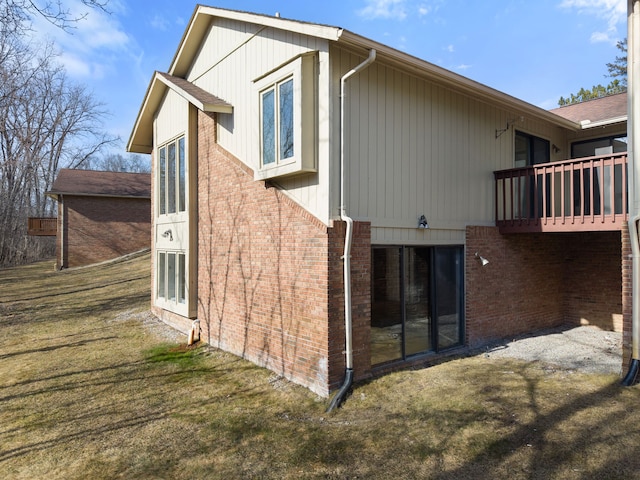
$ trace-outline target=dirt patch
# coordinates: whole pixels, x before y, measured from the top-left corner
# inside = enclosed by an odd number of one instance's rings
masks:
[[[557,328],[543,331],[530,335],[518,337],[510,341],[489,347],[484,354],[487,358],[502,358],[506,357],[548,364],[564,370],[573,370],[585,373],[620,374],[622,362],[622,333],[607,331],[591,326]]]

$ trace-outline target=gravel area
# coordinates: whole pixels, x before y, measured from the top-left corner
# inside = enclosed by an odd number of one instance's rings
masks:
[[[577,327],[561,327],[537,332],[533,334],[520,336],[511,340],[489,346],[483,351],[486,358],[514,358],[532,362],[537,361],[557,369],[590,373],[615,374],[619,376],[622,372],[622,333],[607,331],[591,326],[581,326]],[[148,332],[171,342],[186,342],[186,335],[165,324],[148,311],[142,312],[124,312],[115,320],[136,319],[141,321]]]
[[[517,337],[510,341],[488,347],[484,355],[489,358],[511,357],[528,361],[538,361],[565,370],[573,370],[588,373],[621,374],[622,354],[622,333],[604,331],[594,326],[581,326],[577,327],[549,329],[532,335]]]

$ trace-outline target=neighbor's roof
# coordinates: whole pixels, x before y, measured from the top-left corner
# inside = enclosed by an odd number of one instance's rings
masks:
[[[152,119],[167,88],[172,88],[180,94],[186,90],[175,81],[165,82],[169,77],[174,79],[186,76],[212,23],[213,19],[220,18],[255,24],[263,27],[283,30],[339,43],[361,52],[365,57],[371,49],[376,49],[377,60],[424,77],[491,104],[496,105],[540,118],[562,127],[574,130],[581,129],[577,123],[470,79],[423,60],[338,27],[316,24],[260,14],[197,5],[180,42],[167,74],[156,73],[151,81],[131,134],[127,147],[128,151],[140,153],[151,153],[153,140]],[[223,102],[223,107],[217,106],[210,110],[225,113],[230,113],[232,106]]]
[[[111,172],[90,170],[62,169],[55,180],[51,189],[47,194],[51,196],[62,195],[121,197],[151,198],[151,175],[147,173],[137,173]]]
[[[558,115],[575,122],[581,124],[583,128],[589,128],[611,124],[627,122],[627,92],[611,95],[557,108],[550,111]]]

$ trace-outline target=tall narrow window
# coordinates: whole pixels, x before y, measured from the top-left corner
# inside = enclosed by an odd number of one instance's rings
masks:
[[[184,212],[186,209],[185,195],[186,187],[185,142],[184,137],[181,137],[178,141],[178,210],[180,212]]]
[[[261,149],[263,166],[274,165],[294,157],[295,132],[294,113],[294,83],[293,78],[289,78],[284,81],[278,83],[261,93],[261,108],[262,112],[261,119]]]
[[[280,135],[279,139],[280,147],[280,159],[283,160],[293,157],[294,153],[294,117],[293,78],[279,85],[279,113]]]
[[[166,253],[160,252],[158,255],[158,265],[156,273],[157,279],[157,298],[166,298]]]
[[[275,124],[275,88],[262,93],[262,161],[263,165],[267,165],[275,163],[275,135],[276,131]]]
[[[175,302],[176,298],[176,253],[168,253],[167,256],[167,300]]]
[[[177,273],[178,289],[178,303],[186,303],[186,281],[185,258],[185,254],[178,254],[178,269]]]
[[[157,197],[158,205],[158,215],[172,214],[186,211],[187,180],[186,175],[187,163],[185,147],[185,137],[183,136],[160,147],[158,151],[158,193]]]
[[[176,147],[175,143],[170,143],[168,146],[167,177],[167,213],[171,214],[176,212]]]
[[[158,200],[159,210],[159,214],[162,215],[166,213],[166,148],[161,148],[159,152],[159,195]]]

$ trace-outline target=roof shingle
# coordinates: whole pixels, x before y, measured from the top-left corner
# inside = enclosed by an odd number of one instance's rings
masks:
[[[90,196],[131,197],[146,198],[151,198],[151,175],[147,173],[108,172],[104,171],[67,169],[61,169],[49,192],[51,194],[83,195]]]
[[[588,120],[592,123],[615,119],[626,116],[627,114],[627,92],[611,95],[549,110],[551,112],[560,116],[578,123]]]

